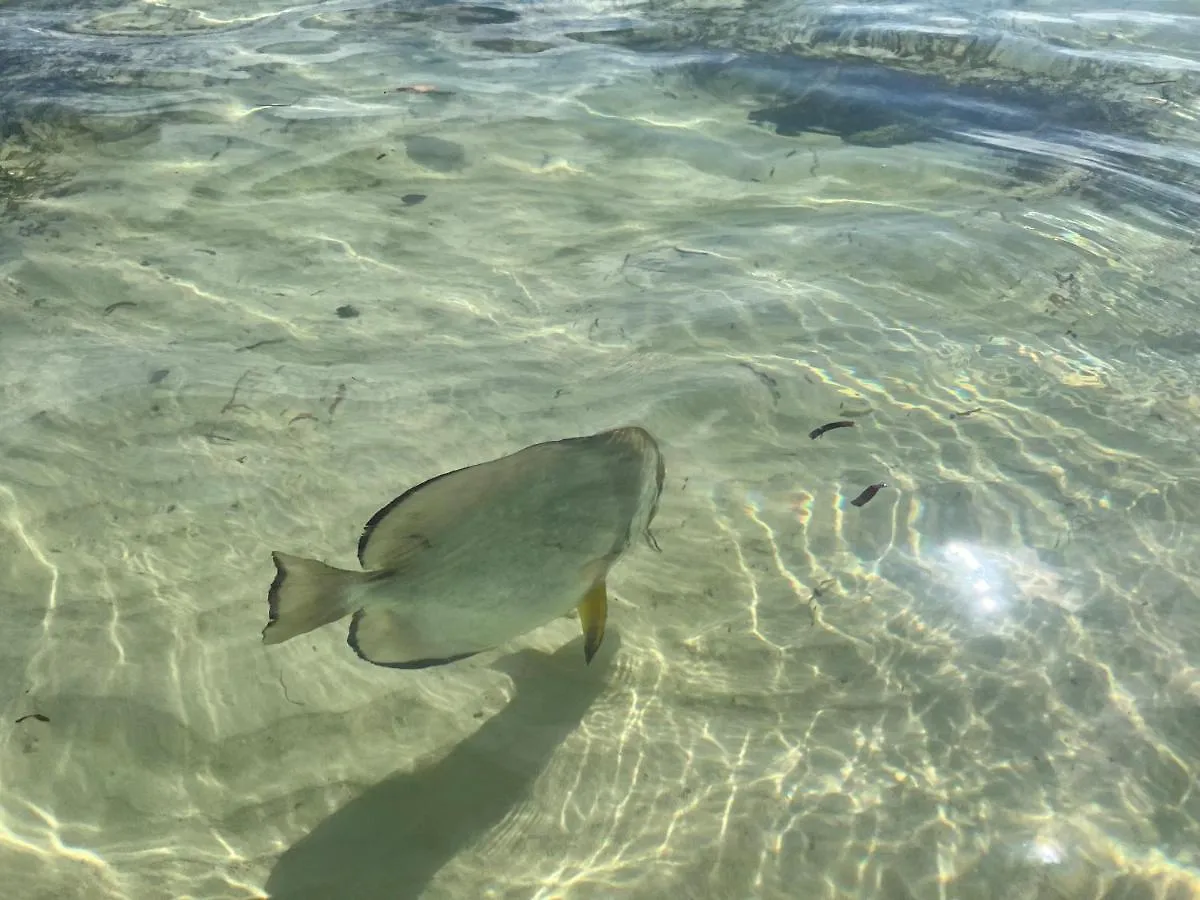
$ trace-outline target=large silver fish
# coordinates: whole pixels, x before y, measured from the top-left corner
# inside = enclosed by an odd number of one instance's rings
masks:
[[[353,614],[347,641],[360,658],[380,666],[419,668],[449,663],[495,647],[577,609],[585,638],[585,660],[590,662],[603,640],[607,613],[606,580],[610,569],[639,533],[654,545],[648,528],[656,512],[665,474],[665,463],[654,438],[641,427],[624,427],[591,435],[537,444],[502,458],[446,473],[412,488],[376,512],[367,523],[357,546],[362,571],[341,570],[316,560],[273,552],[277,573],[269,592],[269,621],[263,631],[263,643],[276,644]]]

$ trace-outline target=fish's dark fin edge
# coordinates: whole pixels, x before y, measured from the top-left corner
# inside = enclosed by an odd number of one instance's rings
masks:
[[[280,562],[278,551],[271,551],[272,560],[276,567],[276,575],[268,590],[268,622],[263,631],[279,619],[279,593],[286,578],[286,569]]]
[[[648,524],[652,522],[658,510],[664,488],[666,477],[666,460],[657,441],[651,435],[650,439],[656,455],[656,493],[652,511],[648,520]]]
[[[363,574],[340,569],[311,558],[297,556],[279,551],[272,551],[272,560],[276,568],[276,574],[267,592],[268,608],[268,621],[261,631],[263,643],[270,645],[281,643],[345,617],[351,610],[347,605],[347,592],[364,578]]]
[[[473,465],[464,467],[432,477],[410,488],[389,502],[373,514],[364,526],[357,545],[357,556],[359,563],[365,567],[364,555],[374,531],[383,519],[405,500],[415,493],[442,479],[468,469],[477,467]]]
[[[657,441],[648,431],[642,430],[653,448],[656,456],[656,491],[646,521],[644,537],[648,545],[656,552],[662,552],[657,540],[650,527],[657,515],[659,508],[666,479],[666,463],[665,458]]]
[[[365,610],[360,609],[355,612],[352,618],[347,637],[347,644],[361,660],[377,666],[395,669],[421,669],[447,665],[476,655],[483,651],[473,651],[440,659],[434,658],[392,663],[380,662],[369,658],[359,648],[356,634],[359,621]]]

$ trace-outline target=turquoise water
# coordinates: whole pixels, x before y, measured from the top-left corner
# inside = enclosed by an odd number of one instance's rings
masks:
[[[1200,896],[1200,333],[1197,324],[1200,21],[1189,4],[892,5],[517,3],[511,5],[50,3],[0,5],[0,589],[5,726],[0,735],[0,866],[7,898],[1111,898]],[[350,566],[361,525],[390,498],[432,475],[544,441],[628,423],[647,426],[661,441],[669,476],[655,529],[662,554],[639,546],[614,570],[605,651],[584,667],[577,621],[560,620],[486,657],[417,673],[374,668],[354,658],[338,625],[276,648],[260,644],[274,548]],[[812,440],[811,429],[837,419],[856,423]],[[888,485],[862,507],[849,502],[877,482]]]

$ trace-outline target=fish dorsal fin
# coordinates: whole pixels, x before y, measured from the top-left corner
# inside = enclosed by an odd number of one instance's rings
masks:
[[[531,453],[549,445],[536,445],[510,456],[462,468],[436,476],[409,489],[376,512],[366,524],[358,544],[359,563],[367,570],[393,569],[403,564],[413,551],[437,545],[440,536],[466,512],[516,475],[530,471],[529,464],[539,453]]]
[[[427,547],[430,543],[429,539],[421,535],[416,517],[409,514],[409,510],[404,508],[404,504],[419,491],[455,473],[447,473],[411,488],[374,513],[365,526],[358,542],[357,555],[360,563],[364,569],[370,570],[395,568],[402,558],[407,557],[414,547],[414,539],[420,539]]]
[[[661,461],[656,444],[647,431],[634,427],[531,445],[508,456],[447,472],[414,486],[377,511],[367,523],[358,543],[358,557],[363,568],[372,571],[397,569],[423,549],[440,548],[442,538],[450,536],[466,517],[479,512],[494,516],[498,499],[502,504],[528,487],[591,466],[613,466],[616,458],[630,454]],[[638,507],[657,500],[656,496],[632,500]],[[605,444],[609,446],[609,453],[597,453]],[[657,490],[661,491],[661,471]]]

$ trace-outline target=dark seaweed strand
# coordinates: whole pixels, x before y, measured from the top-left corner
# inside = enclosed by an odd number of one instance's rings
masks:
[[[810,439],[816,439],[820,437],[828,431],[839,428],[854,427],[854,421],[842,420],[828,423],[821,426],[815,429],[809,433]]]
[[[880,482],[869,486],[865,489],[855,498],[850,503],[856,507],[862,507],[868,502],[877,494],[879,490],[887,486],[887,482]]]

